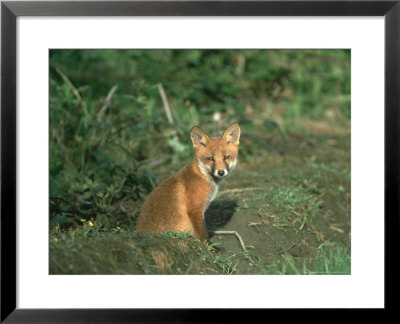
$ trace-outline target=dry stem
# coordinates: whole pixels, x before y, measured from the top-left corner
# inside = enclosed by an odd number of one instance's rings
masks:
[[[265,188],[261,187],[253,187],[249,188],[243,188],[231,189],[225,190],[219,193],[219,195],[225,194],[228,193],[235,193],[247,191],[252,191],[265,190]]]
[[[242,251],[246,251],[246,249],[242,238],[237,231],[213,231],[214,234],[219,235],[235,235],[239,241],[242,249],[244,250]]]
[[[172,114],[168,100],[164,89],[162,84],[158,82],[157,86],[163,103],[163,107],[168,121],[170,125],[174,125],[174,121],[172,115]],[[176,130],[173,130],[173,138],[176,140],[178,140],[178,136],[177,135]]]

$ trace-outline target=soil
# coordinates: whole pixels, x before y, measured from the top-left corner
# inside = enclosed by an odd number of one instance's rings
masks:
[[[269,144],[269,153],[265,163],[241,163],[237,173],[226,181],[226,187],[222,187],[217,200],[212,203],[206,214],[206,221],[210,231],[236,231],[242,238],[250,254],[257,262],[239,262],[237,273],[257,273],[259,269],[254,268],[254,263],[267,265],[276,261],[278,255],[290,254],[291,258],[302,260],[316,258],[320,252],[320,246],[324,244],[339,244],[350,247],[351,228],[350,221],[350,146],[349,135],[342,131],[314,122],[312,125],[322,132],[307,137],[297,136],[285,141],[277,140]],[[311,196],[305,199],[288,208],[290,216],[278,215],[284,211],[273,203],[274,196],[279,190],[280,186],[291,189],[301,188]],[[221,251],[238,252],[242,249],[235,235],[211,235],[211,242],[222,242],[219,246]],[[315,198],[320,203],[302,225],[305,216],[307,218],[308,205]],[[347,170],[348,174],[343,174],[342,170]]]

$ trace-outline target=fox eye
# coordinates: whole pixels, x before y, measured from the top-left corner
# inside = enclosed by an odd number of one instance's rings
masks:
[[[225,155],[224,158],[224,160],[227,160],[231,158],[231,156],[227,155]]]
[[[214,158],[212,157],[208,157],[207,160],[214,161]]]

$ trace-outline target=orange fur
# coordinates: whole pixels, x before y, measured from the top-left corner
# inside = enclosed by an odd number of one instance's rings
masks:
[[[240,126],[236,123],[227,128],[222,137],[209,138],[207,134],[198,127],[193,127],[191,134],[193,145],[196,151],[195,158],[188,164],[158,186],[146,199],[139,216],[137,227],[137,231],[153,233],[170,232],[189,232],[201,241],[205,241],[207,237],[204,221],[204,213],[211,201],[215,198],[220,183],[233,169],[236,165],[240,133]]]

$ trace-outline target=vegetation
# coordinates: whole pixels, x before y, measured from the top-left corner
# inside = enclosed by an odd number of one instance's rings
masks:
[[[50,273],[248,273],[283,274],[350,273],[350,51],[346,50],[50,50],[50,220]],[[192,126],[197,125],[216,135],[229,124],[237,121],[241,126],[240,163],[235,171],[223,184],[217,200],[211,205],[207,218],[209,229],[225,228],[239,231],[246,245],[246,251],[241,251],[234,238],[212,236],[210,245],[201,244],[183,232],[157,235],[135,233],[137,215],[146,196],[159,183],[190,160],[193,154],[189,133]]]

